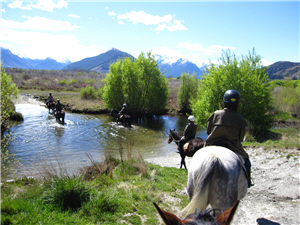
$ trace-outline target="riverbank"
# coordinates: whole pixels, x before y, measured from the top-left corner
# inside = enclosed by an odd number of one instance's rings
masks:
[[[186,194],[186,187],[187,171],[178,169],[180,165],[180,157],[175,151],[163,157],[155,157],[144,160],[159,166],[152,169],[147,176],[136,172],[136,169],[130,171],[122,181],[117,181],[118,173],[113,172],[107,176],[88,184],[92,187],[98,187],[97,194],[93,199],[99,199],[102,192],[103,183],[115,191],[107,190],[111,194],[104,199],[109,205],[113,199],[119,203],[120,199],[116,199],[126,194],[127,197],[124,208],[127,207],[127,211],[117,211],[119,218],[113,222],[108,219],[105,223],[96,216],[104,213],[102,211],[93,211],[92,208],[80,210],[78,214],[72,213],[61,212],[55,208],[55,214],[60,216],[53,216],[52,211],[47,215],[63,224],[67,218],[73,218],[78,216],[78,220],[84,217],[84,222],[88,221],[92,224],[100,223],[105,224],[157,224],[157,222],[148,222],[153,218],[157,218],[157,214],[150,203],[155,200],[162,208],[170,211],[182,218],[179,213],[188,204],[188,198]],[[255,143],[245,149],[249,153],[252,164],[252,177],[255,185],[249,189],[246,197],[242,200],[232,224],[256,224],[267,225],[290,224],[299,224],[299,150],[297,147],[289,148],[284,147],[280,148],[272,147],[270,143],[265,144],[269,148],[261,147],[253,147]],[[32,198],[28,199],[27,203],[20,204],[30,187],[35,187],[33,182],[24,180],[24,182],[17,181],[19,185],[12,189],[12,199],[16,199],[14,203],[7,203],[8,200],[2,200],[3,209],[1,208],[2,214],[9,212],[16,217],[11,216],[12,220],[17,220],[18,215],[27,215],[39,221],[44,221],[39,215],[45,212],[39,212],[34,215],[28,215],[29,212],[36,212],[35,205],[31,206]],[[44,104],[34,99],[25,97],[22,103],[39,104]],[[1,190],[7,190],[12,187],[5,183]],[[186,158],[187,167],[188,167],[192,158]],[[284,142],[287,137],[283,137],[284,139],[276,142]],[[100,207],[95,202],[93,208]],[[40,195],[36,200],[41,199]],[[147,213],[148,209],[152,213]],[[21,222],[23,217],[19,217]],[[147,183],[151,183],[150,187]],[[31,210],[27,210],[29,206]]]

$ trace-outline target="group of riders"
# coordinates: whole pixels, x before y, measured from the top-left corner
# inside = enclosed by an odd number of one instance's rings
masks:
[[[63,108],[62,104],[61,104],[59,99],[58,98],[56,103],[55,103],[54,98],[52,94],[53,93],[49,93],[49,94],[46,100],[46,105],[49,106],[51,104],[55,104],[55,109],[55,113],[62,113],[60,112],[64,109]]]
[[[235,90],[227,90],[224,95],[222,105],[223,103],[223,108],[214,112],[208,119],[208,123],[206,132],[208,136],[205,142],[203,142],[201,147],[208,146],[220,146],[225,147],[233,151],[239,156],[243,158],[244,162],[244,167],[246,171],[248,182],[248,187],[252,186],[251,177],[251,164],[249,158],[249,156],[243,147],[241,143],[243,142],[245,133],[245,129],[247,125],[245,120],[241,114],[237,113],[237,109],[240,101],[240,93]],[[189,124],[185,127],[184,134],[178,144],[178,151],[182,153],[184,144],[190,140],[195,138],[197,129],[197,125],[195,123],[195,116],[189,116],[188,118]]]
[[[206,132],[208,136],[205,142],[204,141],[200,147],[209,146],[220,146],[225,147],[233,151],[239,156],[243,158],[244,162],[244,166],[247,174],[248,180],[248,186],[251,187],[251,164],[249,158],[249,156],[243,147],[241,143],[243,142],[245,133],[245,129],[247,125],[245,120],[241,114],[237,113],[237,109],[239,105],[240,99],[240,93],[235,90],[227,90],[223,97],[223,108],[214,112],[208,119],[208,123]],[[184,130],[184,133],[178,144],[178,151],[182,153],[184,144],[196,137],[197,127],[195,123],[195,117],[191,115],[188,118],[188,122],[189,121]],[[119,112],[117,116],[118,119],[121,119],[124,115],[128,114],[128,110],[126,104],[124,103],[122,108]],[[59,113],[63,109],[59,99],[58,98],[56,103],[55,108],[56,113]],[[53,103],[54,99],[50,92],[46,102],[47,105]]]

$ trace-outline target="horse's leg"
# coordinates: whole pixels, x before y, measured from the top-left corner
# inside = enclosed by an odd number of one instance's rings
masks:
[[[180,168],[181,170],[182,166],[184,166],[186,170],[187,168],[185,162],[185,155],[184,150],[180,148],[179,152],[181,157],[181,163]]]
[[[187,169],[185,161],[185,155],[183,153],[181,164],[182,165],[184,166],[187,171]]]

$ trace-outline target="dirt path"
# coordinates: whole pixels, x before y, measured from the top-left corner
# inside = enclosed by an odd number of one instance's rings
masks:
[[[247,149],[252,165],[252,175],[255,185],[249,189],[245,198],[241,201],[237,212],[232,223],[230,223],[236,225],[247,224],[273,225],[280,224],[285,225],[300,224],[300,189],[299,177],[300,151],[295,149],[273,150],[265,151],[261,148],[249,148]],[[166,157],[147,159],[149,162],[163,166],[172,167],[179,167],[180,158],[177,153],[173,153]],[[186,161],[188,167],[192,158],[188,158]]]

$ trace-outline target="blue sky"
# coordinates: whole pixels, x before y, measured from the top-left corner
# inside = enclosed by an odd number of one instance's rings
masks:
[[[279,61],[286,61],[299,62],[299,1],[160,1],[69,1],[65,0],[11,1],[1,0],[0,45],[11,50],[15,54],[35,59],[43,59],[49,57],[59,61],[65,58],[69,59],[73,62],[89,57],[95,56],[114,48],[129,53],[136,57],[142,52],[151,52],[168,57],[170,61],[180,58],[188,59],[199,66],[210,61],[216,63],[222,55],[222,51],[228,49],[239,57],[245,55],[254,48],[257,54],[261,56],[263,65],[267,65]]]

